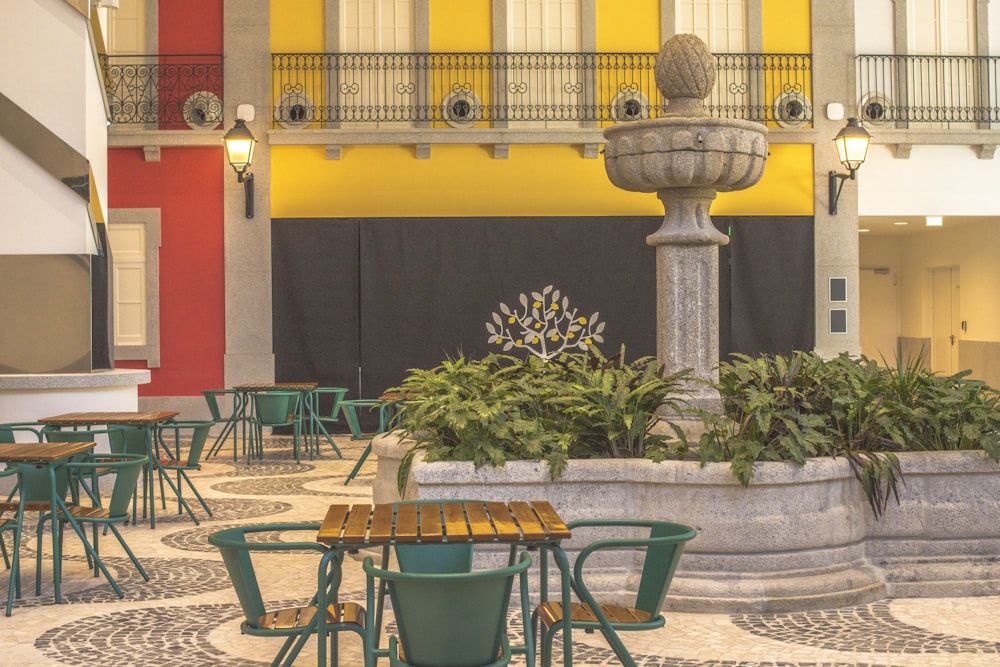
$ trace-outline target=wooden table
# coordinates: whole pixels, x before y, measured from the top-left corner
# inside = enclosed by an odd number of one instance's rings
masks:
[[[150,527],[155,529],[155,487],[153,471],[159,468],[158,458],[154,454],[152,428],[155,424],[164,422],[179,415],[179,412],[167,411],[124,411],[122,412],[74,412],[38,419],[39,423],[54,426],[75,426],[112,425],[135,426],[143,429],[146,446],[146,454],[149,459],[144,476],[143,518],[146,518],[146,499],[149,499],[149,509]],[[135,508],[133,504],[133,519],[135,519]]]
[[[514,561],[518,547],[543,547],[551,552],[560,571],[562,604],[568,609],[571,601],[571,574],[569,562],[559,543],[571,537],[571,532],[548,501],[515,502],[463,501],[437,500],[414,503],[386,504],[334,504],[330,506],[317,534],[317,541],[331,548],[321,561],[320,574],[326,572],[331,559],[339,559],[343,552],[374,546],[401,544],[479,543],[511,545],[510,561]],[[325,664],[326,627],[324,615],[319,613],[318,664]],[[532,644],[530,612],[526,612],[524,622],[526,646],[512,648],[515,652],[525,653]],[[572,643],[568,627],[564,640],[564,666],[572,665]],[[547,598],[546,563],[543,558],[540,564],[542,580],[540,591],[542,602]],[[376,655],[385,656],[387,652],[383,650]],[[524,610],[531,608],[525,603]]]
[[[65,501],[57,492],[55,472],[59,462],[63,462],[75,455],[91,451],[96,446],[95,442],[37,442],[31,443],[0,444],[0,462],[34,466],[48,469],[49,495],[48,509],[54,514],[61,509],[84,545],[91,557],[96,555],[85,534],[66,509]],[[6,615],[10,616],[12,612],[13,598],[20,571],[20,563],[19,556],[25,503],[19,500],[16,517],[17,525],[15,532],[6,609]],[[53,570],[55,603],[61,603],[61,560],[53,558]],[[58,544],[60,537],[59,521],[51,520],[53,554],[59,553]],[[22,482],[22,487],[19,492],[23,501],[28,492]],[[105,576],[112,581],[110,574],[102,567]]]

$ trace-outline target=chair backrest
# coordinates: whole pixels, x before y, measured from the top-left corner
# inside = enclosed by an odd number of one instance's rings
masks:
[[[251,394],[254,406],[254,411],[257,421],[264,425],[286,425],[293,421],[300,394],[296,392],[286,391],[270,391]]]
[[[395,553],[400,571],[406,572],[432,574],[465,573],[472,571],[474,551],[474,543],[415,544],[395,544]],[[428,511],[428,500],[402,501],[393,504],[397,508],[406,505],[421,504],[423,511]],[[448,500],[443,502],[471,502],[459,500]]]
[[[424,667],[477,667],[495,662],[506,639],[506,617],[514,577],[525,571],[531,564],[530,556],[524,552],[516,565],[499,569],[457,574],[421,574],[389,571],[374,567],[371,557],[366,558],[363,567],[368,577],[369,595],[375,586],[375,579],[384,579],[387,583],[406,664]]]
[[[41,434],[44,439],[49,442],[101,442],[106,438],[111,452],[122,453],[126,450],[127,427],[116,425],[109,425],[105,428],[71,429],[62,429],[58,427],[47,426],[42,429]],[[145,445],[142,450],[138,454],[145,455]]]
[[[143,467],[148,461],[147,457],[143,455],[121,453],[111,457],[100,455],[88,461],[71,462],[66,466],[81,476],[99,472],[103,475],[112,474],[114,479],[110,497],[106,503],[93,498],[95,507],[99,505],[107,509],[110,519],[127,519],[129,505],[133,498],[137,483]],[[98,490],[96,483],[93,488]]]
[[[234,403],[234,407],[239,407],[240,394],[237,390],[231,389],[220,389],[218,390],[203,390],[202,393],[205,399],[211,415],[213,422],[231,421],[231,415],[223,416],[221,410],[218,399],[222,396],[229,396]],[[233,413],[237,412],[234,408]]]
[[[253,551],[299,550],[325,551],[325,547],[314,541],[308,542],[283,542],[272,539],[268,541],[258,538],[248,541],[247,534],[276,533],[295,531],[307,531],[313,539],[320,526],[320,523],[285,523],[235,527],[222,530],[209,535],[208,542],[219,549],[232,584],[243,611],[246,625],[254,628],[258,627],[259,620],[266,612],[251,555]]]
[[[312,392],[314,396],[316,413],[320,418],[328,420],[337,420],[341,411],[341,402],[349,391],[347,388],[333,387],[317,387]],[[331,396],[332,400],[328,409],[323,410],[324,396]]]
[[[186,460],[182,462],[187,466],[194,467],[198,465],[207,441],[210,429],[215,422],[209,421],[176,421],[163,424],[156,427],[157,436],[162,444],[167,445],[163,439],[165,434],[172,433],[175,448],[177,452],[180,439],[184,437],[190,439]]]
[[[26,440],[31,441],[41,441],[41,429],[43,428],[42,424],[23,422],[0,424],[0,443],[8,444],[17,442],[17,434],[26,434]]]
[[[566,525],[572,530],[587,527],[609,527],[645,529],[646,536],[635,538],[628,537],[598,540],[589,544],[581,550],[574,568],[574,580],[579,583],[584,583],[584,564],[591,553],[596,551],[617,550],[645,550],[645,557],[633,608],[648,612],[652,619],[661,613],[664,601],[686,542],[696,537],[696,531],[689,526],[670,522],[650,520],[631,520],[597,519],[573,521]]]

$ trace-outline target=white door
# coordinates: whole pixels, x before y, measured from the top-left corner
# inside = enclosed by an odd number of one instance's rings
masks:
[[[943,375],[950,375],[959,371],[958,350],[958,338],[960,327],[959,292],[959,267],[946,267],[932,270],[932,314],[933,326],[931,346],[931,369]]]
[[[342,53],[359,54],[338,71],[338,88],[340,104],[349,109],[346,114],[348,121],[370,120],[392,122],[395,127],[408,125],[400,121],[413,117],[416,93],[414,72],[406,66],[406,61],[370,54],[404,53],[412,52],[414,43],[413,24],[413,0],[340,0],[340,49]]]
[[[884,268],[862,268],[859,273],[860,279],[860,333],[861,351],[863,355],[881,364],[891,367],[897,362],[899,330],[897,276],[895,270]]]
[[[507,52],[526,55],[514,57],[506,73],[509,126],[555,126],[578,125],[574,120],[584,99],[584,72],[578,68],[576,59],[563,56],[542,54],[575,54],[581,51],[581,17],[580,0],[507,0]],[[543,125],[539,122],[548,119]]]
[[[976,51],[976,29],[975,0],[909,0],[908,5],[908,36],[911,55],[964,56],[974,55]],[[934,121],[932,126],[921,121],[921,127],[952,127],[956,121],[945,122],[939,109],[944,106],[974,108],[978,103],[975,92],[977,83],[973,61],[961,59],[916,59],[911,64],[909,94],[910,116],[912,120]]]

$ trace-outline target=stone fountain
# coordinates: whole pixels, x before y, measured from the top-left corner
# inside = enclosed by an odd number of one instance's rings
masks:
[[[761,124],[744,120],[709,118],[704,101],[715,83],[715,60],[704,43],[695,35],[681,34],[669,39],[660,50],[655,67],[656,84],[668,103],[662,116],[654,119],[622,123],[605,129],[605,168],[613,185],[629,191],[656,192],[666,211],[662,226],[647,238],[647,243],[656,247],[657,283],[657,352],[659,361],[670,373],[690,367],[698,379],[714,381],[718,380],[719,340],[718,293],[718,246],[728,244],[728,237],[715,229],[708,213],[718,191],[742,190],[756,184],[763,172],[767,155],[767,129]],[[689,387],[693,406],[720,412],[722,403],[716,391],[699,383]]]

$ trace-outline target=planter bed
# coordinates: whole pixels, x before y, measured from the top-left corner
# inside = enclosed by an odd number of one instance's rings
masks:
[[[982,452],[901,453],[900,505],[891,502],[882,519],[875,520],[860,486],[845,459],[816,458],[801,466],[790,463],[761,463],[749,488],[742,487],[731,475],[728,462],[703,466],[691,461],[654,462],[642,459],[606,459],[572,460],[559,480],[551,481],[544,462],[510,461],[502,468],[475,468],[471,462],[414,462],[406,498],[480,498],[488,500],[549,500],[565,520],[600,517],[658,518],[695,526],[699,534],[686,548],[668,598],[668,608],[686,611],[739,612],[792,611],[841,607],[889,597],[992,595],[1000,593],[1000,472]],[[379,465],[373,494],[377,503],[399,500],[395,482],[399,460],[412,443],[389,433],[373,442]],[[598,588],[608,592],[627,588],[632,570],[611,562]],[[566,547],[572,558],[573,542]]]

